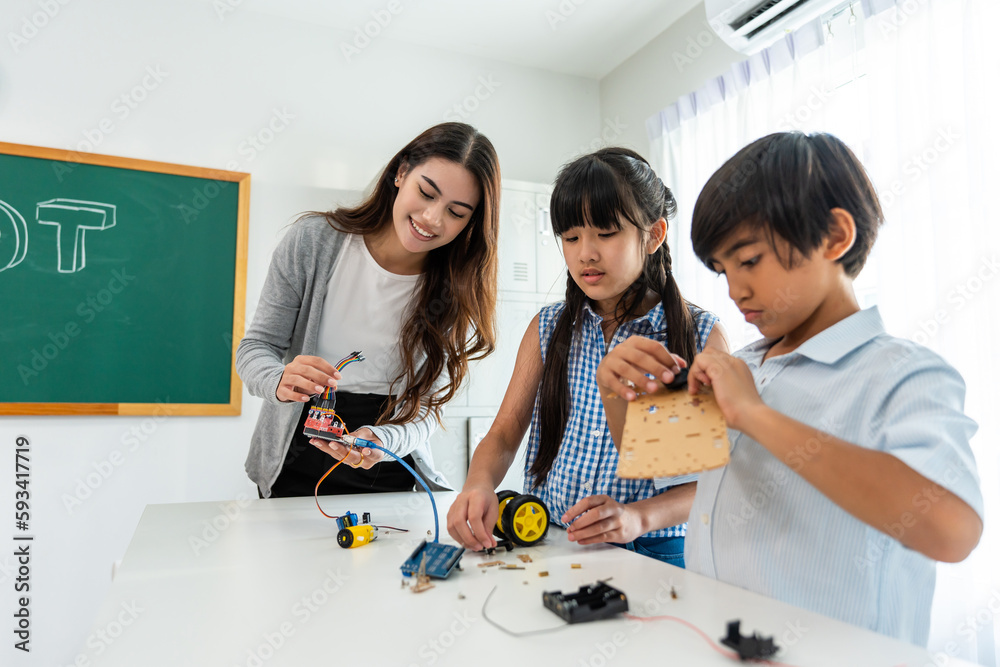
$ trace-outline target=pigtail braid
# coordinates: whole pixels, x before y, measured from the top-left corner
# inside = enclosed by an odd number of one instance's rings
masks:
[[[544,360],[543,375],[539,396],[542,413],[539,435],[539,449],[527,473],[535,478],[534,485],[538,486],[544,483],[558,453],[570,412],[570,396],[568,375],[569,357],[574,333],[579,330],[586,296],[567,272],[567,293],[566,304],[553,330]]]

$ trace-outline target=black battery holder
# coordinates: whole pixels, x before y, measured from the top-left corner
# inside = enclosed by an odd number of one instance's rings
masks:
[[[628,611],[628,603],[625,594],[603,582],[582,586],[577,593],[565,595],[560,591],[548,592],[543,593],[543,605],[571,624],[605,619]]]

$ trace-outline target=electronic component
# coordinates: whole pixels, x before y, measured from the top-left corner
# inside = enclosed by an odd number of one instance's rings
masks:
[[[335,412],[336,393],[332,388],[328,388],[321,393],[313,397],[309,409],[303,428],[303,433],[308,436],[329,440],[340,440],[346,430],[345,424]],[[338,372],[349,364],[366,360],[360,351],[355,351],[337,363],[335,367]]]
[[[343,548],[354,548],[363,546],[378,538],[378,527],[370,524],[370,513],[365,512],[359,525],[357,515],[351,511],[335,519],[338,527],[337,542]]]
[[[348,512],[346,514],[335,518],[339,531],[345,528],[358,525],[358,518],[356,513]],[[364,523],[368,523],[367,519]]]
[[[319,396],[313,398],[313,402],[310,406],[307,418],[304,424],[303,432],[306,436],[320,438],[326,440],[337,440],[341,438],[345,431],[343,423],[336,414],[333,408],[335,401],[335,392],[330,389]]]
[[[740,635],[740,619],[727,623],[727,636],[720,640],[722,644],[736,651],[741,660],[765,660],[777,653],[779,647],[774,644],[773,637],[762,637],[756,633],[746,636]]]
[[[686,388],[688,384],[688,369],[683,367],[674,377],[674,381],[664,386],[668,390],[674,390],[684,388]]]
[[[377,539],[378,535],[378,527],[368,524],[346,527],[340,530],[337,535],[337,544],[343,548],[353,548],[363,546]]]
[[[543,605],[552,611],[570,624],[605,619],[628,611],[628,603],[625,594],[603,582],[582,586],[576,594],[563,595],[561,591],[543,592]]]
[[[496,551],[501,548],[505,548],[508,552],[514,549],[513,543],[508,539],[501,537],[497,537],[497,545],[494,547],[489,547],[481,552],[489,556],[495,555]]]
[[[405,576],[412,576],[417,575],[423,565],[427,576],[439,579],[447,578],[458,564],[464,552],[461,547],[433,542],[423,541],[400,567]]]

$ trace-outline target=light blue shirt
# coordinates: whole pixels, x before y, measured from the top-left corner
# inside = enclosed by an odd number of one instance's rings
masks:
[[[525,484],[528,492],[538,495],[549,507],[552,523],[563,525],[558,519],[577,502],[588,496],[602,494],[624,504],[647,499],[665,491],[667,487],[697,480],[697,475],[657,480],[621,479],[616,476],[619,458],[608,427],[596,379],[597,367],[607,352],[633,335],[640,335],[668,344],[667,326],[662,304],[658,303],[644,315],[620,325],[606,345],[601,324],[603,320],[588,304],[584,304],[580,327],[574,332],[568,358],[568,375],[570,410],[558,453],[544,483],[539,483],[529,471],[540,448],[540,389],[534,407],[525,463]],[[553,332],[565,306],[565,301],[544,307],[539,314],[539,331],[542,360],[546,358]],[[718,318],[714,314],[689,306],[695,325],[697,352],[702,350]],[[650,538],[684,536],[685,523],[644,534]]]
[[[728,466],[701,473],[684,548],[687,569],[847,622],[920,645],[927,645],[936,563],[848,514],[793,471],[824,445],[820,438],[804,442],[782,462],[748,436],[730,429],[731,461]],[[983,516],[983,504],[975,462],[968,442],[977,427],[963,412],[965,384],[958,372],[936,354],[917,344],[887,334],[876,307],[848,317],[803,343],[796,351],[762,361],[772,341],[760,340],[734,354],[748,364],[763,402],[783,414],[856,445],[890,453],[933,482],[951,491]],[[887,527],[893,534],[902,534],[937,498],[933,485],[912,499],[912,511]]]

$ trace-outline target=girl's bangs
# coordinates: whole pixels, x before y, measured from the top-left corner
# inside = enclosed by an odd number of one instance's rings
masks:
[[[613,171],[599,160],[588,156],[568,165],[559,175],[551,198],[550,209],[553,230],[556,235],[561,235],[571,228],[589,226],[599,229],[621,231],[621,218],[632,220],[630,207],[623,196],[622,189]]]

